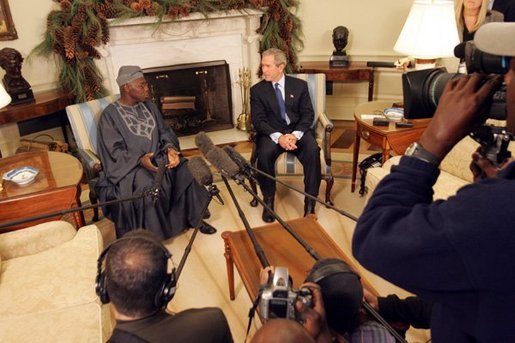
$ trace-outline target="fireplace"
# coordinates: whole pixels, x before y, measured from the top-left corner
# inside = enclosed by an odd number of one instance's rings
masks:
[[[225,60],[214,61],[149,68],[142,70],[149,85],[152,99],[159,107],[166,123],[180,136],[196,134],[200,131],[213,131],[234,128],[233,121],[231,86],[229,66]]]

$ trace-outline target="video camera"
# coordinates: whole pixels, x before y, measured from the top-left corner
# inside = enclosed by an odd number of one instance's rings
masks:
[[[261,315],[265,321],[276,318],[284,318],[294,320],[301,323],[303,322],[303,315],[296,310],[295,305],[298,299],[306,306],[312,306],[312,295],[310,290],[306,288],[302,288],[297,290],[291,287],[292,282],[289,277],[288,268],[284,267],[275,267],[275,271],[273,275],[271,283],[268,284],[262,292],[259,305],[259,308]]]
[[[412,119],[429,118],[433,116],[446,84],[450,80],[462,77],[465,74],[447,73],[446,69],[442,67],[404,73],[402,77],[404,108],[404,115],[406,119]],[[458,45],[455,49],[455,55],[465,60],[467,73],[499,74],[504,75],[509,69],[510,57],[489,54],[478,50],[471,40]],[[481,154],[490,160],[493,164],[498,165],[511,155],[507,148],[509,141],[514,139],[513,135],[502,128],[484,124],[480,129],[469,135],[481,145]],[[500,120],[506,120],[506,85],[503,83],[493,96],[485,118]]]

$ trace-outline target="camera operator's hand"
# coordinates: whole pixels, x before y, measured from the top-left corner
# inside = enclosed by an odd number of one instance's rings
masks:
[[[303,325],[307,332],[314,338],[317,343],[328,343],[332,342],[332,337],[327,323],[325,309],[320,288],[316,283],[307,282],[301,286],[310,289],[312,296],[312,307],[308,306],[300,301],[296,303],[296,310],[303,315],[304,323]]]
[[[269,282],[271,275],[273,275],[275,268],[274,266],[268,266],[266,267],[261,269],[260,274],[260,285],[265,285]]]
[[[490,162],[492,161],[489,160],[480,153],[480,147],[476,152],[474,152],[472,156],[472,160],[469,167],[472,172],[473,176],[475,182],[483,179],[496,177],[499,172],[512,162],[513,162],[513,158],[508,159],[499,167],[497,167]]]
[[[140,160],[140,165],[152,172],[157,172],[158,168],[158,167],[153,164],[152,161],[153,156],[154,158],[154,154],[153,151],[142,156]]]
[[[420,144],[429,152],[441,160],[445,157],[452,147],[486,119],[484,116],[487,111],[487,104],[502,82],[503,77],[499,75],[493,76],[487,76],[479,74],[466,75],[448,82],[440,99],[437,109],[433,118],[419,140]]]

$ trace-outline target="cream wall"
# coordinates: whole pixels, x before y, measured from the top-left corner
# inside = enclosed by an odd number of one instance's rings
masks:
[[[393,46],[407,16],[413,0],[398,0],[394,1],[374,0],[302,0],[297,15],[302,19],[304,36],[304,49],[299,55],[300,61],[327,61],[334,48],[332,44],[332,29],[339,25],[344,25],[350,30],[349,43],[346,50],[352,61],[393,61],[400,56],[393,51]],[[36,57],[26,58],[30,51],[39,43],[46,28],[46,18],[51,9],[58,9],[58,4],[51,0],[9,0],[12,15],[18,34],[18,40],[0,42],[0,48],[10,47],[20,51],[25,58],[22,73],[35,91],[57,87],[58,72],[52,60]],[[327,114],[334,119],[352,119],[353,111],[356,104],[367,100],[367,83],[347,84],[335,83],[333,95],[327,97]],[[401,98],[402,91],[401,82],[401,73],[392,69],[380,68],[376,70],[375,85],[375,98],[382,100],[397,100]],[[16,124],[0,126],[0,147],[5,154],[17,145],[18,134]],[[5,74],[0,67],[0,79]]]

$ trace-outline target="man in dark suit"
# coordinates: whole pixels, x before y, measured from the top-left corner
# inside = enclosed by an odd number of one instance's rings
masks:
[[[168,263],[172,256],[166,248],[152,232],[142,229],[136,229],[129,232],[106,248],[99,257],[96,291],[103,303],[112,302],[113,310],[117,322],[109,343],[133,343],[148,342],[152,343],[181,342],[234,343],[225,314],[218,308],[199,308],[185,310],[171,315],[166,310],[166,306],[175,293],[176,281],[175,271],[167,273]],[[105,270],[101,269],[105,259]]]
[[[257,132],[257,165],[258,169],[275,177],[275,160],[284,152],[288,151],[296,155],[303,165],[305,190],[309,195],[318,196],[321,178],[320,150],[316,142],[312,128],[314,113],[306,81],[284,75],[284,71],[287,61],[284,52],[278,49],[272,48],[262,53],[261,67],[264,79],[251,88],[251,111],[252,123]],[[273,209],[274,205],[275,185],[274,181],[260,175],[258,178],[265,203]],[[315,213],[315,201],[305,198],[304,215]],[[264,208],[262,217],[265,222],[274,222],[274,217]]]

